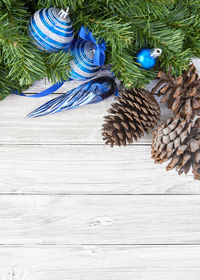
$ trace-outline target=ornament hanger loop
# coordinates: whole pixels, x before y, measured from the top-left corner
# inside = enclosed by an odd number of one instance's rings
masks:
[[[67,17],[69,14],[69,8],[68,6],[65,12],[62,8],[61,10],[58,14],[59,16],[63,18],[67,18]]]
[[[162,49],[158,48],[156,48],[152,50],[151,57],[155,58],[159,57],[162,53]]]

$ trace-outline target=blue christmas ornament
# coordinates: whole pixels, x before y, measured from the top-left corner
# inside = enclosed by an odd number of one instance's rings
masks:
[[[137,54],[137,62],[140,63],[142,68],[146,69],[150,69],[154,67],[156,63],[157,58],[161,55],[162,51],[161,49],[157,48],[156,48],[152,50],[148,49],[144,49],[140,50]]]
[[[29,25],[29,33],[37,47],[41,50],[52,53],[61,51],[62,50],[66,50],[70,47],[74,37],[71,20],[70,20],[68,11],[69,7],[66,11],[55,8],[45,8],[35,12],[35,14],[31,17]]]
[[[118,94],[117,90],[117,86],[113,78],[106,76],[96,78],[83,84],[76,88],[47,102],[29,114],[27,117],[32,118],[38,117],[59,112],[77,108],[87,104],[100,102],[113,94],[117,95]]]
[[[82,27],[79,32],[79,35],[80,39],[75,39],[72,44],[70,50],[71,53],[73,57],[73,59],[70,64],[71,68],[70,77],[75,80],[86,80],[95,77],[101,68],[105,61],[105,55],[106,45],[103,39],[102,39],[97,42],[96,41],[96,40],[92,34],[89,30]]]

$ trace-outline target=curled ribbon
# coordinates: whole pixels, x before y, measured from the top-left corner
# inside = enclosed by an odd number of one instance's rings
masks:
[[[79,32],[79,36],[83,39],[92,42],[95,46],[95,52],[93,60],[94,65],[101,66],[104,64],[105,60],[105,56],[106,44],[104,39],[100,38],[97,42],[94,36],[93,36],[91,31],[89,31],[89,29],[82,26]]]

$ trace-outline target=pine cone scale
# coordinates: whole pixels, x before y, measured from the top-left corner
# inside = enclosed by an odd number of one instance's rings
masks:
[[[115,103],[111,105],[111,108],[107,111],[112,114],[112,117],[109,116],[105,117],[105,124],[103,124],[103,138],[106,144],[110,144],[112,146],[117,145],[119,146],[133,143],[133,140],[137,141],[139,137],[140,138],[152,128],[156,125],[157,121],[160,117],[160,109],[158,104],[152,94],[144,90],[134,89],[128,90],[122,90],[119,97],[117,98]],[[109,132],[112,131],[112,134]]]
[[[162,124],[155,130],[154,135],[152,146],[152,157],[155,163],[161,163],[168,160],[171,160],[165,169],[168,171],[174,168],[176,169],[179,175],[183,173],[187,174],[191,168],[195,179],[200,180],[200,117],[195,121],[182,119],[178,114],[175,119],[171,118]]]
[[[175,116],[180,113],[181,117],[190,119],[195,117],[194,116],[200,114],[200,79],[196,71],[196,67],[192,64],[189,68],[189,70],[184,72],[182,76],[179,76],[176,80],[171,74],[171,69],[168,74],[162,73],[164,72],[159,72],[157,76],[160,80],[156,86],[151,90],[153,95],[158,89],[158,96],[163,95],[161,102],[163,103],[167,103],[169,109],[173,109],[172,110]]]

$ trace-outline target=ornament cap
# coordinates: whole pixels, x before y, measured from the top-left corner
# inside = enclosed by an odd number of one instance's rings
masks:
[[[155,58],[159,57],[162,53],[162,49],[158,48],[154,48],[156,49],[153,49],[151,53],[151,57]]]
[[[61,18],[67,18],[67,17],[69,14],[69,8],[68,6],[65,12],[62,8],[58,14]]]

